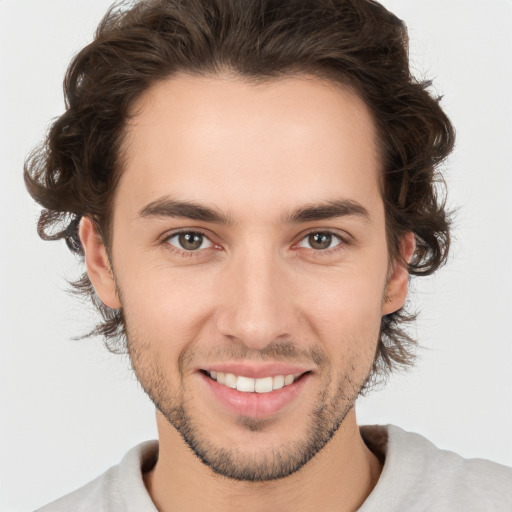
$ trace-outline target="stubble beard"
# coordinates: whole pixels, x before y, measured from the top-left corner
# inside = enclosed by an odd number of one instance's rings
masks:
[[[233,480],[253,482],[263,482],[284,478],[298,471],[320,452],[333,437],[354,405],[356,399],[370,376],[371,364],[369,364],[365,377],[354,383],[352,375],[345,374],[339,377],[335,387],[336,391],[329,396],[327,390],[332,389],[329,371],[326,377],[327,384],[317,396],[314,409],[304,418],[305,432],[300,440],[292,441],[271,450],[263,449],[262,454],[257,457],[229,447],[229,439],[224,446],[218,446],[209,438],[205,428],[201,429],[188,407],[183,384],[173,393],[166,385],[168,381],[165,370],[155,357],[152,361],[148,356],[151,352],[151,344],[128,335],[128,350],[133,370],[144,391],[167,420],[177,431],[194,454],[215,473]],[[252,433],[264,432],[269,426],[266,419],[260,419],[241,417],[238,422],[240,428]]]

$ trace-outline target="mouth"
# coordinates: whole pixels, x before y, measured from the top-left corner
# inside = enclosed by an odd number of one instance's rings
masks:
[[[309,371],[301,374],[294,374],[269,376],[260,378],[252,378],[231,373],[203,370],[204,374],[221,385],[231,388],[243,393],[269,393],[283,388],[292,384]]]
[[[252,418],[265,418],[287,410],[299,403],[298,399],[312,375],[311,370],[300,373],[283,373],[251,377],[230,372],[221,371],[217,370],[200,370],[199,374],[215,402],[222,406],[222,408],[237,416],[242,416]],[[298,371],[297,367],[291,371]]]

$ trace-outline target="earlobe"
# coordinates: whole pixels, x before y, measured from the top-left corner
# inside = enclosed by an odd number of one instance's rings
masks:
[[[409,274],[408,269],[401,261],[396,261],[393,266],[392,273],[388,280],[384,296],[382,308],[382,315],[387,315],[399,310],[404,305],[408,292]],[[410,263],[413,257],[415,251],[416,245],[414,233],[408,231],[402,239],[400,252],[404,262]]]
[[[117,309],[121,307],[109,258],[104,244],[97,230],[93,221],[88,217],[83,217],[80,222],[79,233],[81,243],[84,249],[86,266],[87,272],[97,294],[101,301],[108,307],[113,309]]]

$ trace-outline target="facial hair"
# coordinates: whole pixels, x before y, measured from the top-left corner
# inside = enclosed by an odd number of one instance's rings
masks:
[[[206,355],[204,350],[200,352],[201,360],[227,360],[231,359],[287,361],[295,362],[302,361],[314,362],[323,374],[323,384],[314,402],[315,406],[304,418],[305,431],[300,440],[286,442],[273,450],[263,449],[259,456],[250,455],[230,446],[229,439],[221,446],[215,444],[209,437],[207,431],[199,426],[194,414],[193,407],[189,406],[191,393],[187,391],[186,383],[183,377],[190,362],[197,359],[196,351],[189,349],[180,356],[178,363],[181,384],[175,389],[170,389],[168,376],[161,361],[154,354],[152,343],[139,333],[135,333],[126,324],[127,346],[131,364],[139,383],[156,407],[176,430],[195,455],[216,474],[238,481],[261,482],[284,478],[298,471],[323,449],[340,427],[370,375],[372,361],[368,362],[367,371],[358,373],[364,376],[355,380],[353,373],[334,376],[327,357],[320,349],[299,350],[293,342],[287,341],[269,344],[265,349],[256,353],[249,351],[239,344],[210,349]],[[242,417],[237,421],[240,428],[252,433],[262,432],[271,427],[272,420]]]

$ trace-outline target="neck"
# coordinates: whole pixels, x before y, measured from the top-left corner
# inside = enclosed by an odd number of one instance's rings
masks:
[[[301,469],[289,477],[268,482],[242,482],[229,479],[215,474],[194,455],[176,431],[161,414],[157,412],[157,422],[159,434],[159,459],[153,470],[145,475],[145,484],[157,508],[160,512],[199,510],[207,510],[214,512],[275,510],[295,512],[319,510],[353,511],[360,507],[375,485],[380,475],[381,467],[377,459],[366,446],[361,437],[353,408],[335,435],[326,446]]]

